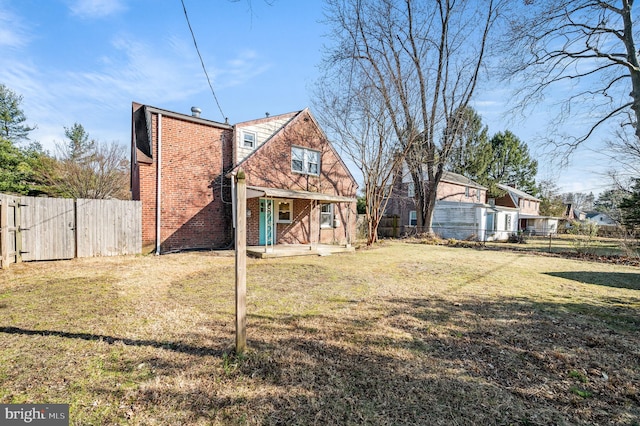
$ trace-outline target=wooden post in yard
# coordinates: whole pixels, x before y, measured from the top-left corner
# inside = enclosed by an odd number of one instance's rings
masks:
[[[246,215],[246,177],[244,172],[241,168],[235,176],[236,182],[236,221],[235,244],[236,287],[235,291],[236,297],[236,344],[235,348],[236,354],[243,353],[246,348]]]

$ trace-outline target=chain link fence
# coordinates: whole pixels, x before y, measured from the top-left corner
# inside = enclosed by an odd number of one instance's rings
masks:
[[[475,227],[465,226],[442,226],[434,223],[433,228],[436,238],[453,242],[467,242],[489,247],[503,248],[508,247],[520,250],[553,253],[567,253],[586,254],[598,256],[619,256],[640,258],[640,237],[626,232],[619,228],[592,228],[585,230],[572,231],[566,227],[555,228],[551,229],[539,228],[522,231],[487,230],[481,231],[480,235]],[[415,226],[403,226],[398,223],[397,219],[390,217],[382,221],[379,230],[379,237],[384,238],[431,238],[435,237],[427,234],[426,229]]]

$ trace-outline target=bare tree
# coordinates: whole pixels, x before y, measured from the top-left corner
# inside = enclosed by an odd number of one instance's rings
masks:
[[[640,138],[640,129],[637,125],[640,117],[640,67],[635,39],[637,35],[636,23],[632,15],[635,0],[526,0],[522,6],[516,6],[508,35],[507,45],[510,53],[505,63],[506,74],[519,88],[517,92],[518,107],[528,107],[543,101],[552,90],[554,94],[565,93],[560,102],[560,114],[551,124],[552,133],[561,124],[571,119],[572,123],[583,125],[585,130],[576,135],[565,135],[553,144],[569,153],[607,123],[616,122],[624,126],[632,126],[635,137]]]
[[[328,0],[327,17],[336,43],[327,56],[325,65],[343,69],[343,82],[345,96],[351,93],[350,87],[368,87],[370,96],[383,106],[390,126],[414,184],[418,229],[430,232],[438,185],[444,170],[444,165],[462,129],[456,113],[468,105],[475,91],[486,52],[489,32],[497,16],[495,1],[439,0],[424,2],[409,0]]]
[[[403,156],[398,155],[392,128],[385,109],[370,87],[358,88],[351,86],[349,96],[344,96],[340,84],[328,84],[327,80],[321,80],[317,87],[315,100],[319,119],[330,134],[333,141],[337,143],[343,154],[357,166],[362,175],[365,199],[365,216],[367,227],[367,246],[378,241],[378,227],[392,193],[394,176]]]
[[[101,143],[89,137],[82,125],[76,123],[70,128],[65,128],[65,134],[69,140],[64,144],[57,144],[57,158],[52,166],[43,171],[44,178],[60,196],[72,198],[105,199],[113,198],[122,199],[130,199],[129,186],[129,166],[128,153],[125,147],[114,142],[110,143]]]
[[[58,159],[58,165],[53,179],[58,191],[62,196],[73,198],[106,199],[114,198],[119,199],[130,199],[129,189],[129,168],[126,148],[114,142],[109,144],[105,143],[96,143],[89,157],[79,162],[64,156]]]

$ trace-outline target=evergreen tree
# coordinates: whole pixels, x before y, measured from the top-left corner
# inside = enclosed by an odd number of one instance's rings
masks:
[[[23,97],[18,95],[3,84],[0,84],[0,136],[9,141],[15,143],[28,139],[29,132],[36,128],[25,124],[26,120],[25,114],[20,107]]]
[[[640,229],[640,178],[636,178],[630,195],[622,200],[619,206],[622,212],[622,220],[624,225],[630,230]]]
[[[68,139],[68,141],[66,145],[62,147],[61,152],[63,159],[75,162],[85,162],[90,159],[95,149],[96,141],[89,138],[89,134],[87,133],[82,125],[78,123],[74,123],[74,125],[70,127],[64,127],[65,135]]]
[[[538,162],[530,157],[528,145],[508,130],[504,132],[499,132],[490,139],[493,155],[488,174],[488,181],[500,183],[515,187],[520,190],[535,195],[537,191],[535,180],[537,170]],[[479,182],[486,184],[489,182]]]
[[[481,118],[473,108],[468,107],[459,113],[460,131],[459,141],[453,146],[448,162],[448,170],[462,175],[479,183],[484,184],[488,184],[488,170],[491,164],[493,156],[492,147],[488,137],[488,127],[482,124]]]
[[[23,98],[0,83],[0,192],[30,195],[39,195],[47,192],[47,187],[39,177],[38,170],[46,155],[39,144],[34,142],[25,147],[18,145],[28,139],[29,133],[35,128],[25,124],[26,118],[20,106]]]

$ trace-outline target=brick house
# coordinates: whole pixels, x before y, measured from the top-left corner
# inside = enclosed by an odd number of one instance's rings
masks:
[[[443,238],[452,238],[462,240],[472,239],[482,241],[505,240],[512,234],[517,233],[518,215],[518,209],[487,202],[487,188],[468,178],[456,173],[445,171],[438,185],[432,223],[432,227],[435,233]],[[417,211],[414,198],[415,194],[413,181],[405,165],[402,169],[401,175],[396,178],[394,185],[394,190],[384,214],[398,216],[400,234],[412,234],[417,232]]]
[[[234,235],[233,211],[235,206],[231,177],[241,166],[247,175],[247,242],[248,246],[286,244],[350,244],[355,235],[357,183],[308,109],[231,125],[201,118],[197,109],[191,116],[137,103],[132,104],[131,198],[142,201],[143,249],[163,253],[176,250],[232,247]]]

